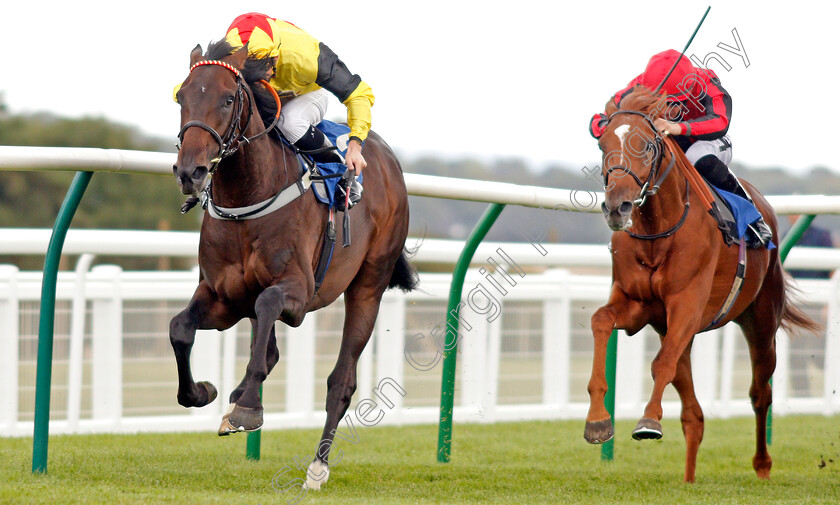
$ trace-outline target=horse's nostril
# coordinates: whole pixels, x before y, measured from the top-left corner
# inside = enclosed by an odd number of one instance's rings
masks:
[[[178,167],[177,165],[173,165],[172,168],[173,174],[176,174],[177,176]]]
[[[623,215],[629,214],[632,210],[633,206],[633,203],[629,201],[625,201],[620,205],[619,209],[619,213]]]
[[[191,176],[193,180],[199,181],[203,180],[206,176],[208,172],[207,167],[203,166],[197,166],[194,170]]]

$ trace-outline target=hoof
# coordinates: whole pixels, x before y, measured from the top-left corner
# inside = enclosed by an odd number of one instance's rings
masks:
[[[195,383],[197,393],[194,398],[184,397],[179,394],[178,397],[178,403],[185,407],[202,407],[207,405],[215,400],[217,396],[217,389],[210,382],[204,381]]]
[[[218,432],[219,436],[223,436],[242,431],[249,432],[259,430],[263,423],[263,408],[249,408],[240,406],[234,403],[230,405],[226,413],[223,415],[221,424]]]
[[[585,428],[584,437],[587,442],[591,444],[602,444],[612,439],[614,435],[614,429],[610,418],[604,420],[595,422],[587,422]]]
[[[632,438],[636,440],[654,439],[657,440],[662,438],[662,428],[659,422],[650,418],[643,418],[642,417],[633,431]]]
[[[316,458],[309,466],[307,470],[306,488],[310,490],[319,490],[321,486],[326,483],[329,477],[329,466]]]

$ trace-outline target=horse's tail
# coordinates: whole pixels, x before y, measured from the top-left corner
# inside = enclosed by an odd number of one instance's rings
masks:
[[[419,278],[416,269],[410,262],[408,258],[414,253],[404,248],[399,257],[393,271],[392,276],[389,282],[388,288],[392,288],[397,287],[404,292],[409,292],[417,288],[419,282]]]
[[[815,321],[810,317],[801,309],[797,305],[799,298],[800,291],[791,284],[792,277],[787,272],[783,272],[783,276],[785,295],[784,308],[781,316],[780,325],[790,336],[795,328],[817,333],[822,331],[822,325]]]

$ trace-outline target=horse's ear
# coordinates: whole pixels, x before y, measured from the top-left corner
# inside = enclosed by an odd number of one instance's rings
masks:
[[[615,97],[612,97],[606,102],[605,107],[605,115],[610,116],[619,109],[615,102]]]
[[[202,49],[200,45],[201,44],[197,44],[190,54],[190,67],[191,67],[201,59],[202,55]]]
[[[242,70],[244,67],[245,62],[248,56],[248,45],[247,43],[235,52],[230,55],[229,63],[237,69]]]
[[[671,114],[670,108],[668,104],[668,97],[666,93],[662,92],[656,104],[652,110],[657,111],[654,118],[659,117],[664,117],[670,120]]]

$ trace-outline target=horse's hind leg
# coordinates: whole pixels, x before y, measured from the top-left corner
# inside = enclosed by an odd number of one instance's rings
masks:
[[[769,478],[772,463],[772,459],[768,453],[766,439],[766,422],[769,408],[772,402],[772,388],[769,382],[775,369],[776,361],[775,336],[776,328],[775,322],[776,318],[771,317],[772,312],[763,312],[755,304],[760,302],[757,299],[752,308],[754,314],[763,314],[759,316],[754,315],[744,322],[739,321],[748,343],[752,368],[752,381],[749,393],[756,420],[756,452],[753,458],[753,467],[758,477],[765,479]]]
[[[695,394],[691,364],[691,344],[689,344],[678,362],[676,373],[673,384],[679,395],[682,403],[681,422],[686,444],[686,462],[684,482],[695,482],[696,459],[704,432],[704,415]]]
[[[196,329],[220,328],[229,326],[233,322],[230,314],[224,306],[218,302],[204,282],[200,283],[187,307],[172,319],[170,325],[170,341],[175,355],[179,379],[179,386],[177,395],[178,403],[185,407],[201,407],[207,405],[216,398],[217,390],[211,383],[204,381],[196,383],[193,379],[190,364],[190,353],[195,340]]]
[[[327,420],[314,459],[307,472],[307,488],[317,490],[329,478],[329,454],[338,425],[345,414],[357,385],[357,364],[360,356],[371,336],[380,306],[381,298],[391,274],[384,275],[381,267],[371,267],[366,263],[345,293],[345,317],[342,340],[336,364],[327,381],[328,391],[326,401]],[[351,423],[349,429],[354,430]],[[354,437],[356,432],[351,432]]]

